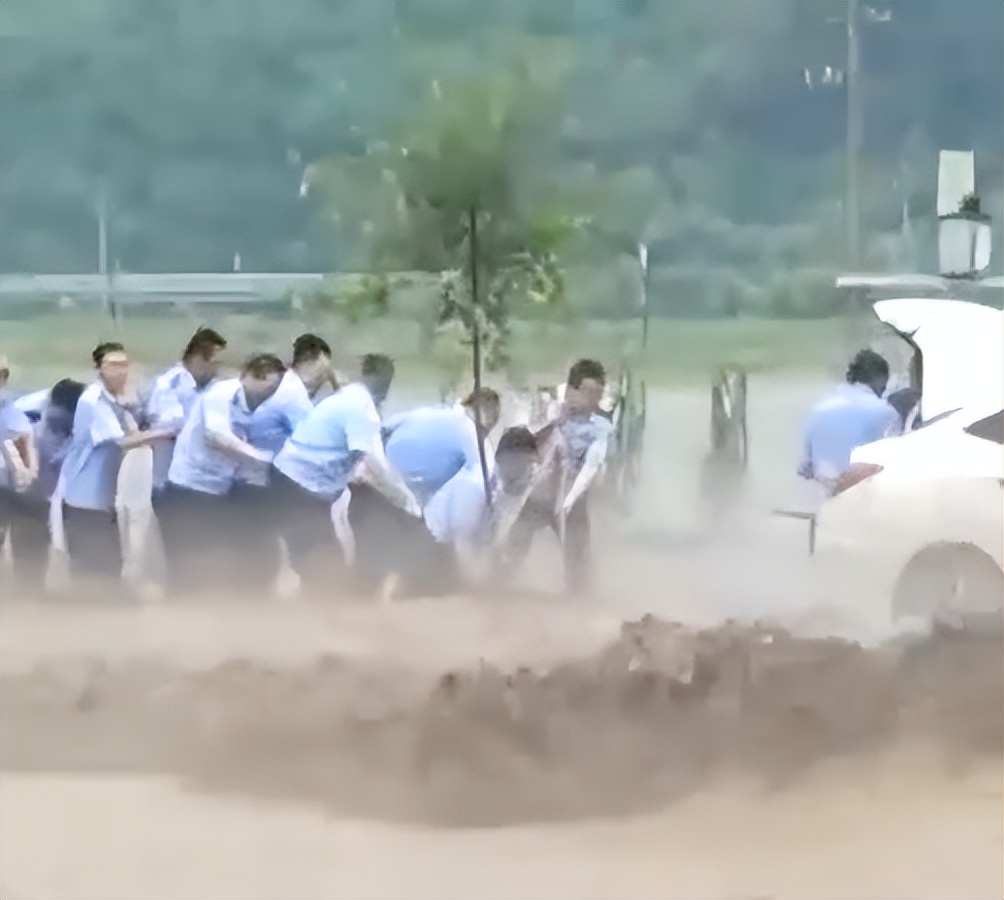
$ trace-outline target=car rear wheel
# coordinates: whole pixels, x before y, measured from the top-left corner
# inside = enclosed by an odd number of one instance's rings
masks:
[[[942,544],[924,549],[910,562],[898,580],[893,601],[894,618],[920,617],[941,627],[955,630],[1001,632],[1004,628],[1004,572],[990,556],[973,544]]]

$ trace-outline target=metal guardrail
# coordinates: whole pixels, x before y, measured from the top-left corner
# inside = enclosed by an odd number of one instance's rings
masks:
[[[316,289],[324,281],[325,275],[314,273],[168,273],[160,274],[115,273],[111,276],[94,274],[39,275],[0,275],[0,299],[103,297],[113,295],[117,303],[199,298],[200,302],[257,302],[281,299],[286,293]]]

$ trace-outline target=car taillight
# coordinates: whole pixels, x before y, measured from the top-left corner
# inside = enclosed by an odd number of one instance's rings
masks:
[[[883,470],[882,465],[867,463],[853,463],[837,478],[831,495],[836,496],[872,477]]]

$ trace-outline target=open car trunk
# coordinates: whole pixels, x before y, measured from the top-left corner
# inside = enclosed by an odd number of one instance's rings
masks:
[[[939,299],[892,299],[875,302],[873,307],[878,319],[913,347],[913,360],[910,369],[910,385],[920,391],[921,419],[926,421],[964,407],[975,406],[986,408],[1004,404],[1004,315],[1000,310],[973,302]]]

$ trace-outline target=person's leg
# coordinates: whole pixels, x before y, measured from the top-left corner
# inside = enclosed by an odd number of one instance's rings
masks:
[[[232,538],[231,549],[234,567],[234,589],[243,594],[266,595],[278,572],[280,563],[279,546],[279,533],[271,488],[241,484],[234,487],[229,498],[231,509],[230,523],[226,531]]]
[[[446,595],[455,589],[455,556],[452,545],[438,543],[429,531],[423,520],[403,514],[398,521],[397,540],[394,557],[394,568],[401,576],[401,596],[430,597]]]
[[[279,472],[274,472],[273,499],[279,524],[279,532],[286,544],[290,564],[300,578],[301,589],[313,593],[324,590],[330,582],[342,557],[341,549],[336,541],[331,512],[331,502],[308,492]]]
[[[352,499],[349,508],[349,522],[356,539],[355,580],[362,592],[376,595],[388,576],[399,569],[399,562],[396,557],[398,549],[402,542],[400,535],[401,521],[391,503],[372,487],[364,484],[356,484],[351,487]]]
[[[583,495],[566,515],[565,528],[565,540],[563,550],[566,589],[577,594],[588,593],[592,588],[591,532],[588,499]]]
[[[22,597],[40,597],[44,591],[49,545],[48,504],[43,501],[17,496],[13,500],[10,521],[10,537],[12,544],[14,582]]]
[[[65,505],[64,510],[64,520],[68,554],[70,559],[70,571],[73,576],[91,580],[96,579],[106,582],[120,581],[122,562],[121,544],[115,516],[110,512],[78,508]]]
[[[549,509],[538,503],[528,500],[517,517],[499,551],[496,561],[493,579],[498,585],[508,587],[523,564],[529,552],[533,539],[537,532],[550,524],[552,517]]]
[[[209,591],[227,589],[230,585],[229,542],[224,538],[226,498],[186,489],[172,485],[158,501],[157,512],[164,549],[168,589],[175,597],[185,597]]]

